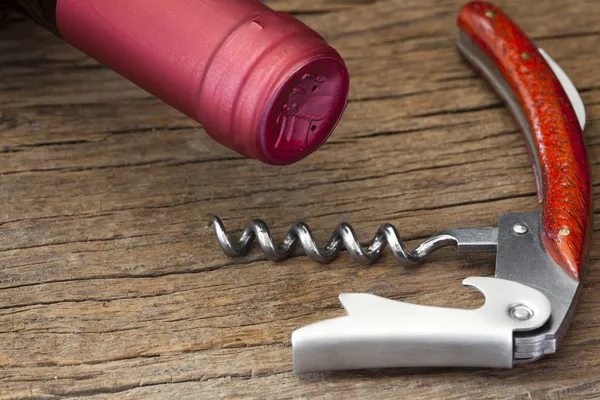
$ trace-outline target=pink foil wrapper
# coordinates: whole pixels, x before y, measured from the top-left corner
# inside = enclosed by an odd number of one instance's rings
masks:
[[[57,28],[64,39],[167,103],[203,124],[207,133],[220,143],[244,155],[275,165],[291,164],[305,157],[325,142],[337,124],[346,106],[349,87],[349,76],[345,65],[339,54],[320,36],[294,17],[274,11],[256,0],[172,0],[168,2],[153,0],[57,0]]]

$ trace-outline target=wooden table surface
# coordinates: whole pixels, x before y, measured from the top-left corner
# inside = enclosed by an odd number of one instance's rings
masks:
[[[346,59],[352,76],[351,100],[344,118],[329,142],[307,160],[286,168],[265,166],[232,153],[211,141],[197,124],[29,22],[20,20],[0,25],[0,385],[0,398],[41,399],[60,397],[111,398],[299,398],[423,398],[549,398],[600,397],[600,245],[594,240],[581,302],[569,333],[558,353],[512,370],[466,369],[411,369],[292,375],[291,331],[316,321],[343,315],[336,295],[343,292],[369,292],[394,299],[431,305],[473,308],[483,304],[482,295],[461,287],[463,277],[494,274],[494,255],[458,257],[451,251],[438,254],[418,268],[399,267],[388,252],[374,267],[360,266],[345,254],[330,266],[316,264],[300,254],[281,264],[272,264],[256,250],[244,259],[230,259],[217,248],[210,216],[219,214],[231,230],[241,229],[251,217],[265,219],[279,239],[296,220],[307,221],[322,242],[340,221],[350,221],[366,242],[382,222],[394,222],[411,246],[440,229],[494,226],[500,213],[536,209],[535,183],[518,127],[497,96],[457,55],[455,21],[461,0],[273,0],[272,7],[294,13],[325,36]],[[600,183],[600,29],[600,4],[597,0],[545,1],[498,0],[498,4],[562,65],[581,92],[587,106],[589,126],[586,135],[596,195]]]

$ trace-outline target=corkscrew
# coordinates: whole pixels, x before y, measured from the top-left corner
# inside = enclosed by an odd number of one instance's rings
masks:
[[[453,247],[462,252],[470,251],[473,241],[478,244],[472,251],[495,251],[495,228],[471,229],[454,229],[438,233],[425,240],[412,251],[408,250],[400,236],[396,227],[391,224],[382,224],[368,246],[364,246],[360,243],[352,226],[347,223],[339,224],[324,248],[319,247],[309,227],[305,223],[299,222],[292,227],[279,245],[275,244],[267,225],[263,221],[258,219],[251,222],[242,232],[237,240],[232,240],[219,217],[213,217],[213,222],[220,246],[227,255],[234,257],[244,256],[250,249],[256,238],[263,252],[269,260],[277,262],[289,257],[298,243],[309,257],[320,263],[329,263],[337,257],[342,248],[346,249],[351,257],[363,264],[370,264],[376,261],[382,254],[387,245],[398,262],[404,265],[411,265],[418,264],[435,251],[444,247]]]
[[[497,227],[452,229],[432,235],[413,250],[408,249],[393,224],[383,224],[368,244],[361,244],[351,225],[343,223],[338,226],[323,248],[318,245],[309,227],[303,223],[295,224],[280,243],[276,244],[266,224],[260,220],[253,220],[234,240],[227,233],[221,220],[215,216],[213,220],[220,246],[229,256],[242,256],[250,250],[255,239],[268,259],[278,261],[289,257],[298,243],[310,258],[322,263],[330,262],[345,248],[351,256],[362,263],[370,264],[378,259],[387,246],[400,263],[409,265],[421,262],[430,254],[443,247],[454,247],[460,252],[496,252],[496,278],[466,278],[463,284],[483,291],[486,299],[484,306],[474,311],[413,305],[368,294],[342,294],[339,299],[349,315],[309,325],[292,333],[294,368],[296,373],[343,369],[414,366],[459,366],[510,367],[516,364],[531,362],[555,351],[566,333],[576,306],[587,261],[591,232],[592,203],[588,161],[582,135],[585,124],[585,109],[575,86],[556,62],[534,44],[497,6],[477,0],[462,8],[459,19],[458,51],[490,84],[506,103],[520,126],[530,153],[538,188],[541,209],[533,212],[501,214]]]

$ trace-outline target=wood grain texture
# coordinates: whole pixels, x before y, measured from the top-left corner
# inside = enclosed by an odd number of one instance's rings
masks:
[[[580,124],[568,97],[560,82],[538,49],[521,29],[498,7],[487,2],[475,1],[462,8],[458,21],[459,29],[467,35],[482,52],[482,56],[490,60],[518,103],[519,112],[524,114],[527,122],[524,128],[525,140],[534,147],[529,149],[538,179],[538,195],[542,208],[542,238],[546,247],[560,266],[577,280],[587,262],[591,225],[592,199],[588,160]]]
[[[456,51],[456,18],[463,3],[457,0],[382,0],[368,1],[281,0],[268,2],[275,8],[292,11],[330,40],[348,62],[352,78],[351,101],[340,125],[328,143],[301,164],[276,169],[240,157],[219,147],[193,122],[27,21],[0,24],[0,387],[0,398],[45,399],[60,397],[101,399],[118,398],[255,398],[486,399],[597,398],[600,388],[600,245],[593,241],[589,267],[576,317],[559,353],[513,370],[410,369],[292,376],[290,332],[309,323],[343,315],[336,295],[342,292],[366,292],[415,303],[455,307],[476,307],[482,303],[480,295],[459,285],[465,276],[493,275],[494,256],[455,257],[452,252],[440,253],[418,268],[400,267],[388,253],[372,267],[360,266],[344,255],[329,267],[316,264],[299,255],[275,266],[255,250],[246,260],[230,260],[218,249],[209,220],[219,214],[229,228],[242,227],[252,218],[264,218],[278,238],[296,221],[305,220],[323,242],[340,221],[352,222],[363,240],[368,240],[381,222],[394,222],[411,245],[439,230],[452,227],[494,226],[500,213],[537,209],[535,182],[519,130],[509,112],[481,78],[462,62]],[[503,0],[497,2],[534,40],[559,62],[581,91],[590,118],[586,133],[595,197],[600,187],[600,59],[598,50],[600,5],[596,0],[530,2]]]

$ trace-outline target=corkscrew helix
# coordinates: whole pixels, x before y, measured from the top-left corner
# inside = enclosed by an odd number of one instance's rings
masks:
[[[226,254],[232,257],[238,257],[247,254],[256,239],[267,258],[272,261],[280,261],[290,256],[299,242],[309,258],[321,263],[328,263],[335,259],[343,248],[347,250],[351,257],[363,264],[370,264],[376,261],[382,254],[386,246],[390,249],[395,258],[403,265],[410,265],[419,263],[435,251],[444,247],[453,247],[463,251],[469,251],[469,244],[477,242],[477,251],[482,251],[481,243],[491,243],[491,251],[495,250],[493,229],[453,229],[437,233],[424,241],[412,251],[408,250],[394,225],[387,223],[380,226],[373,238],[366,247],[361,244],[352,226],[347,223],[340,223],[335,230],[324,248],[319,246],[309,226],[301,222],[294,224],[280,243],[276,245],[267,225],[263,221],[258,219],[254,220],[247,225],[236,240],[232,239],[226,231],[223,222],[215,216],[213,221],[219,245]]]

